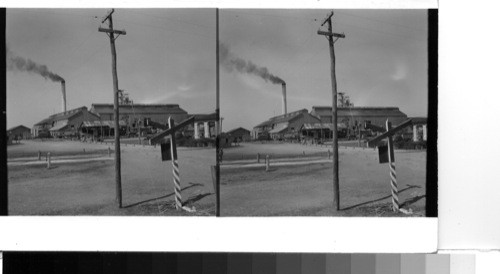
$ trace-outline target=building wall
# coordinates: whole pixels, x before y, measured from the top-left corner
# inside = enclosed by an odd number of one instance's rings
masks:
[[[83,121],[95,121],[100,119],[97,116],[90,113],[86,110],[82,110],[82,111],[66,120],[61,120],[55,121],[54,125],[52,126],[56,126],[62,123],[67,123],[67,126],[61,130],[53,132],[51,132],[52,137],[53,136],[70,135],[77,135],[80,129],[79,128]]]
[[[346,124],[349,128],[351,128],[357,124],[364,124],[365,121],[370,121],[371,124],[379,126],[385,128],[386,126],[386,120],[389,120],[393,126],[397,125],[403,122],[408,119],[407,117],[395,116],[397,117],[391,116],[380,116],[376,117],[370,116],[356,116],[352,117],[348,116],[339,116],[338,119],[338,123],[342,123]]]
[[[20,139],[19,138],[23,139],[27,139],[31,138],[31,132],[29,128],[19,127],[20,128],[16,128],[8,132],[8,135],[13,137],[12,138],[18,137],[16,138]]]
[[[243,141],[249,141],[251,137],[250,132],[244,129],[242,129],[240,128],[230,133],[231,138],[234,142],[234,140]]]
[[[160,123],[166,125],[168,122],[168,117],[172,117],[176,123],[178,123],[188,118],[189,114],[173,114],[165,113],[161,114],[155,113],[144,113],[138,112],[134,114],[124,113],[125,114],[120,113],[120,120],[124,120],[127,121],[127,125],[132,128],[138,127],[140,125],[142,128],[144,119],[148,118],[155,122]],[[113,120],[114,114],[112,113],[98,113],[103,121],[108,120]]]
[[[309,113],[306,113],[302,114],[297,118],[289,122],[288,129],[289,132],[299,132],[300,128],[306,123],[316,123],[320,122],[320,119],[309,114]]]
[[[339,110],[337,118],[337,124],[343,123],[349,128],[351,128],[357,124],[364,124],[365,121],[370,121],[374,125],[380,126],[385,128],[387,118],[393,125],[399,124],[409,118],[403,113],[396,108],[375,108],[367,108],[365,109],[361,108],[353,109],[353,112],[343,109]],[[321,122],[326,123],[332,123],[331,108],[328,112],[324,110],[326,109],[320,108],[319,112],[314,109],[310,113],[315,116],[320,118]]]
[[[32,130],[32,133],[33,137],[37,137],[39,136],[41,132],[46,131],[44,132],[48,132],[51,127],[51,124],[43,124],[41,125],[35,125]]]

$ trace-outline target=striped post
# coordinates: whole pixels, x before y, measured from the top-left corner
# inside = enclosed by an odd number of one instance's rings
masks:
[[[170,137],[171,153],[173,172],[174,187],[176,208],[177,210],[182,209],[182,201],[181,192],[180,179],[178,162],[177,158],[177,154],[175,138],[175,131],[171,133]],[[174,128],[175,124],[172,118],[170,116],[168,120],[169,127],[170,129]]]
[[[393,207],[393,211],[399,211],[399,210],[398,189],[397,184],[396,174],[395,163],[391,162],[389,163],[390,169],[391,187],[392,197]]]
[[[392,135],[391,135],[389,136],[388,137],[388,153],[390,172],[392,200],[393,206],[393,211],[399,211],[398,189],[397,185],[396,172],[394,154],[394,148],[393,144]],[[390,122],[386,119],[386,127],[387,131],[390,131],[392,127]]]
[[[172,160],[173,172],[174,185],[175,191],[175,195],[176,209],[181,209],[182,207],[182,203],[181,190],[180,183],[179,168],[177,159],[174,159]]]

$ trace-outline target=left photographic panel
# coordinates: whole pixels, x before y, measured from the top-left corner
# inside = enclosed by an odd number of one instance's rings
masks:
[[[216,109],[216,9],[6,9],[6,101],[8,189],[7,215],[167,216],[215,216],[216,143],[218,116]]]

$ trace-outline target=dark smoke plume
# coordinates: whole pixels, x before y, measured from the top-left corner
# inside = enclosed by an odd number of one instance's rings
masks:
[[[270,81],[274,84],[284,84],[285,81],[269,72],[266,67],[260,67],[254,64],[253,62],[245,60],[234,55],[224,43],[220,43],[220,48],[219,46],[220,54],[220,61],[222,66],[229,72],[231,72],[235,70],[241,73],[246,73],[255,75],[260,77],[266,81]]]
[[[42,65],[38,64],[31,60],[16,56],[7,48],[7,69],[13,71],[19,71],[32,73],[37,74],[45,78],[45,79],[49,79],[56,82],[62,82],[65,80],[57,74],[52,72],[48,69],[46,65]]]

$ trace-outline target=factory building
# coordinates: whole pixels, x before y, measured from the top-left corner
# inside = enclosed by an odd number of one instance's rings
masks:
[[[33,137],[48,137],[49,135],[53,137],[76,136],[79,134],[79,127],[83,121],[94,121],[99,120],[99,117],[93,113],[89,112],[85,106],[82,107],[63,112],[52,115],[45,119],[37,123],[33,126],[32,133]]]
[[[412,139],[414,142],[423,141],[427,141],[427,130],[428,132],[427,125],[427,118],[425,117],[412,117]]]
[[[216,134],[216,117],[212,114],[189,114],[177,104],[131,104],[121,104],[119,107],[120,127],[125,126],[125,132],[145,134],[150,130],[156,131],[158,129],[156,125],[159,124],[162,126],[168,125],[168,118],[171,116],[175,123],[181,122],[193,115],[197,116],[197,120],[191,125],[186,126],[183,130],[184,135],[192,137],[196,139],[205,138],[215,138]],[[112,135],[113,130],[112,127],[105,127],[110,123],[107,121],[114,121],[114,111],[113,104],[92,104],[90,111],[98,115],[103,125],[103,136]],[[94,124],[88,123],[83,126],[89,130],[100,131],[100,124]]]
[[[171,117],[177,122],[183,121],[189,116],[187,112],[181,108],[180,108],[178,104],[125,104],[119,106],[119,120],[124,121],[129,131],[132,130],[136,130],[140,127],[144,127],[144,121],[148,119],[152,121],[163,125],[167,125],[169,116]],[[114,108],[113,104],[92,104],[90,111],[98,115],[102,121],[114,121]]]
[[[339,107],[337,110],[337,123],[342,124],[349,130],[356,128],[357,125],[364,125],[365,122],[374,125],[385,128],[386,120],[389,120],[393,125],[397,125],[408,119],[407,115],[399,110],[397,107]],[[313,106],[310,114],[320,119],[322,123],[332,123],[332,107],[324,106]]]
[[[271,139],[275,140],[290,139],[298,139],[300,136],[300,130],[303,124],[310,123],[319,123],[320,119],[310,114],[307,109],[300,110],[277,116],[272,117],[268,120],[261,123],[254,127],[252,133],[252,139]]]

